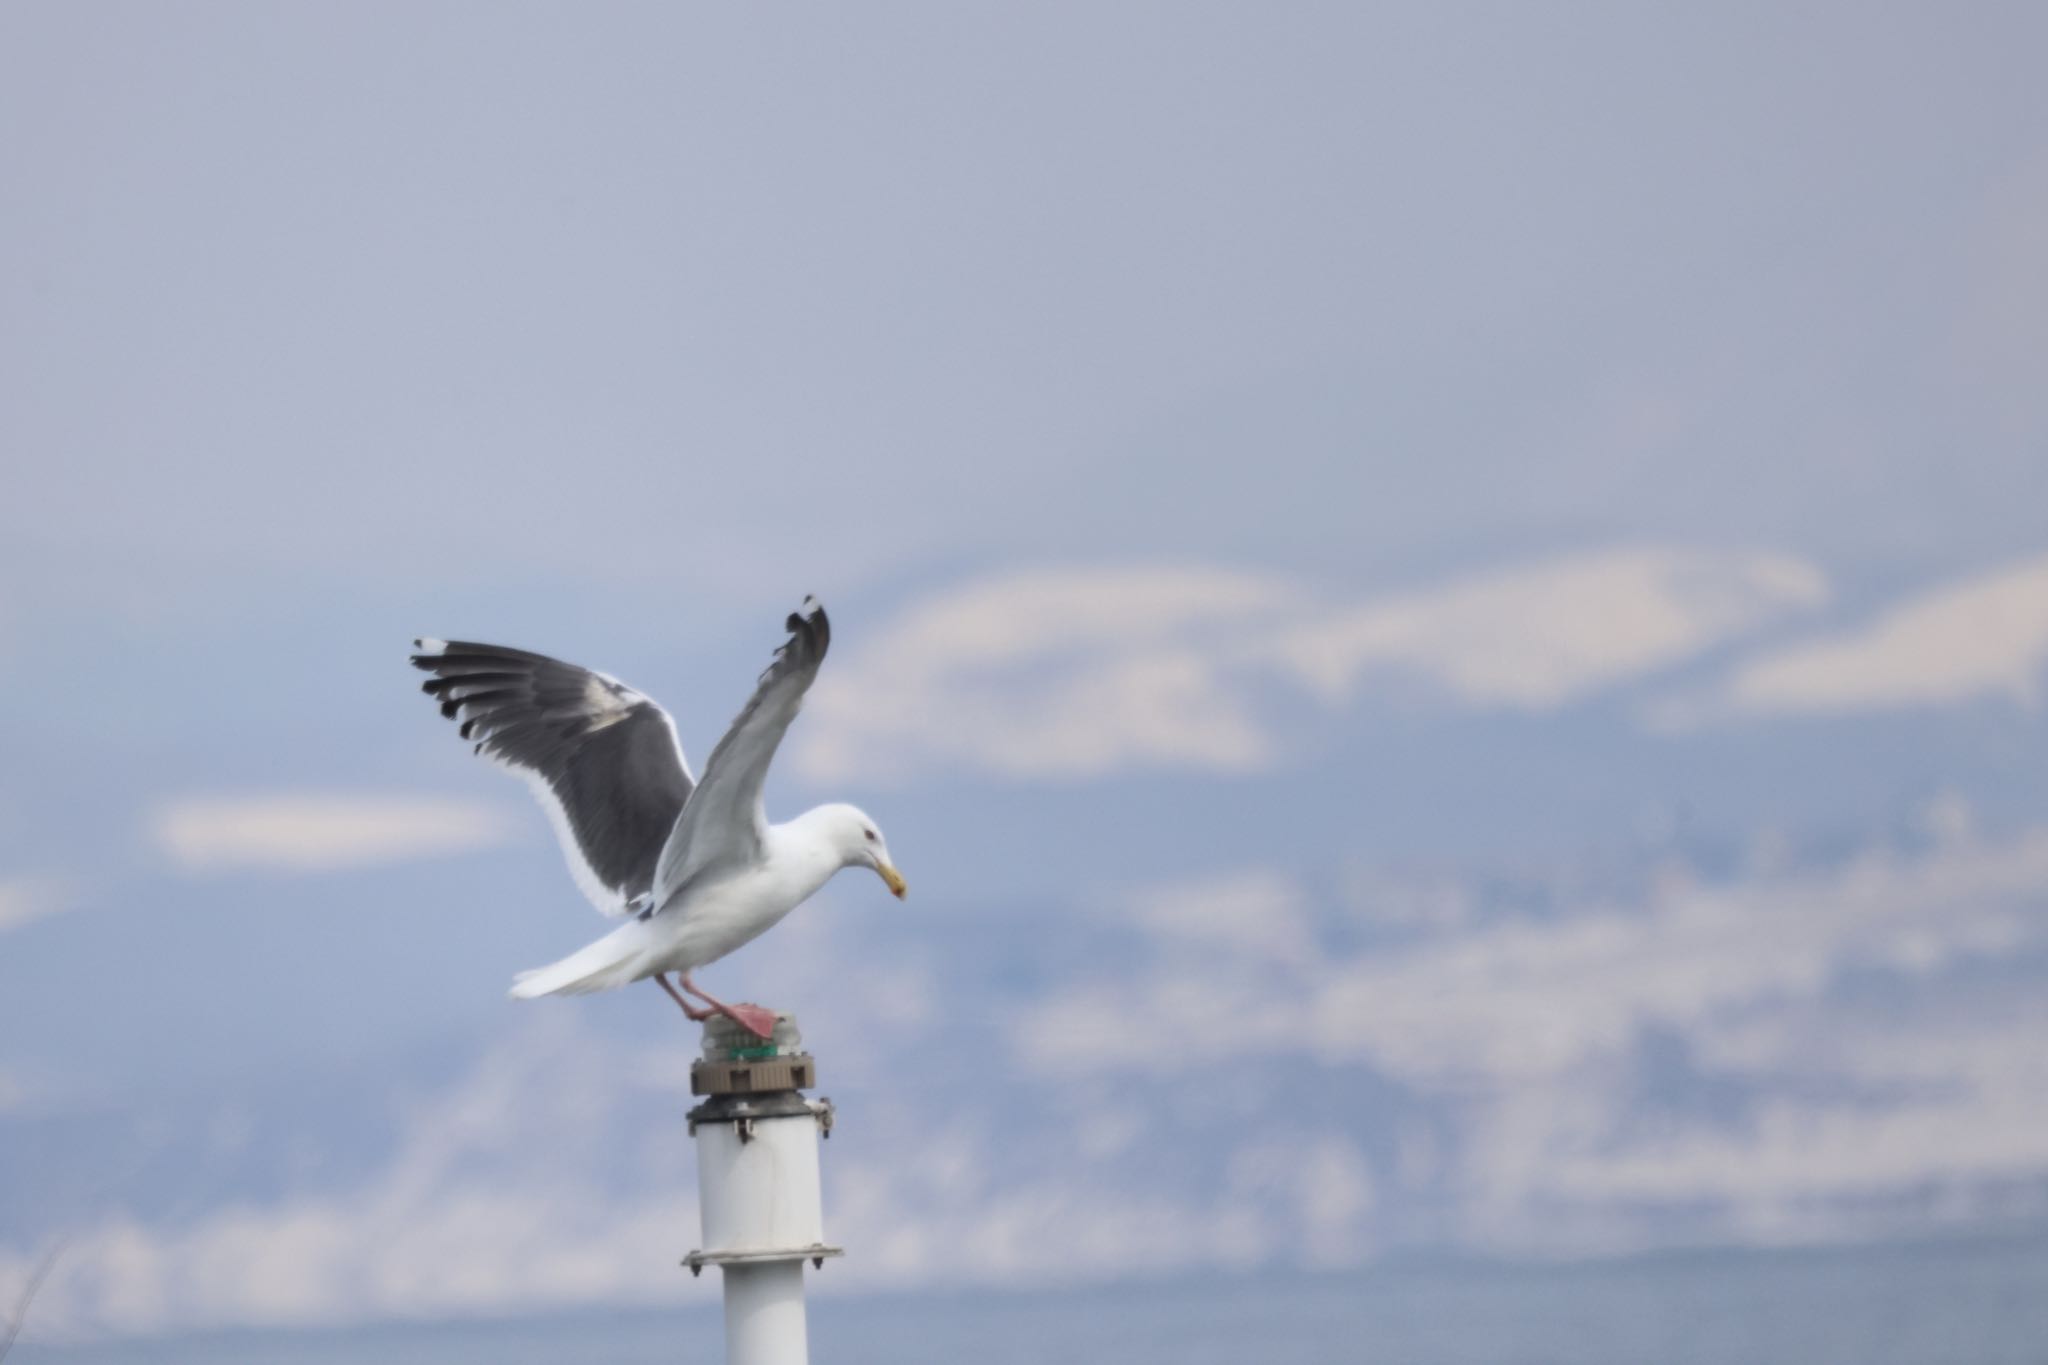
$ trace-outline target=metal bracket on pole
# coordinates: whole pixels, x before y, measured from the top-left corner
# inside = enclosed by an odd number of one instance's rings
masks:
[[[750,1252],[710,1252],[693,1250],[684,1257],[681,1263],[689,1269],[694,1277],[700,1275],[703,1267],[712,1266],[810,1260],[815,1268],[821,1268],[825,1259],[842,1257],[846,1254],[843,1248],[820,1243],[805,1247],[782,1248]]]

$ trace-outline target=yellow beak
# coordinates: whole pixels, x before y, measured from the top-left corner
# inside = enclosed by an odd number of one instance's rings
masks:
[[[881,863],[877,865],[878,873],[891,891],[900,900],[907,895],[907,883],[894,866],[887,863]]]

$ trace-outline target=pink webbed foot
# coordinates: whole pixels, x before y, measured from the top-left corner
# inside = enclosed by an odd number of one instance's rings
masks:
[[[742,1003],[724,1007],[724,1012],[749,1031],[764,1040],[771,1038],[778,1017],[775,1011],[750,1003]]]
[[[680,978],[681,990],[697,998],[712,1009],[736,1021],[744,1028],[765,1040],[771,1038],[778,1017],[775,1012],[754,1004],[728,1005],[696,987],[687,971]]]

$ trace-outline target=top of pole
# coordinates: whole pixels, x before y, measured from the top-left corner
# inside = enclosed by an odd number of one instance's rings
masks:
[[[691,1093],[711,1096],[757,1094],[808,1089],[817,1085],[815,1061],[802,1047],[802,1038],[793,1015],[779,1012],[771,1036],[765,1040],[724,1015],[715,1015],[703,1025],[702,1057],[691,1067]]]
[[[708,1060],[734,1060],[793,1054],[801,1050],[802,1039],[794,1015],[777,1011],[776,1022],[769,1038],[764,1039],[725,1015],[715,1013],[702,1025],[703,1055]]]

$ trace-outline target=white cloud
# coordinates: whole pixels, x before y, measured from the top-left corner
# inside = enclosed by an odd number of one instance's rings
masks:
[[[961,760],[1015,776],[1086,775],[1137,762],[1229,769],[1258,766],[1270,758],[1271,744],[1219,666],[1233,639],[1292,608],[1300,593],[1280,580],[1212,568],[1105,570],[1052,570],[1014,574],[948,591],[914,606],[836,670],[827,669],[814,693],[798,761],[815,777],[890,776],[929,763]]]
[[[184,797],[164,804],[150,816],[150,834],[157,847],[188,871],[253,868],[316,872],[400,862],[489,846],[507,839],[512,825],[496,807],[460,799],[379,795],[283,793],[232,797]]]
[[[1130,911],[1139,924],[1161,940],[1229,950],[1249,960],[1304,965],[1315,954],[1303,892],[1292,880],[1273,870],[1255,870],[1222,876],[1146,887],[1128,897]]]
[[[1853,976],[1931,983],[1961,963],[1995,961],[2048,944],[2048,829],[2005,842],[1957,841],[1912,862],[1875,854],[1840,870],[1727,887],[1681,886],[1636,909],[1588,907],[1558,918],[1481,921],[1247,980],[1239,950],[1222,943],[1207,962],[1165,953],[1135,980],[1081,984],[1028,1007],[1015,1021],[1012,1043],[1026,1065],[1068,1084],[1125,1073],[1215,1074],[1221,1064],[1291,1055],[1370,1071],[1457,1108],[1456,1140],[1430,1157],[1459,1195],[1465,1230],[1480,1243],[1524,1249],[1634,1245],[1651,1223],[1630,1216],[1645,1205],[1710,1209],[1728,1234],[1753,1238],[1822,1235],[1863,1205],[1938,1187],[1959,1208],[1995,1213],[1988,1190],[2048,1182],[2048,1061],[2036,1042],[2048,1017],[2038,1005],[1998,1006],[1969,994],[1944,1017],[1874,1023],[1839,985]],[[1658,1111],[1639,1094],[1639,1050],[1650,1036],[1677,1038],[1695,1065],[1750,1097],[1741,1118]]]
[[[1354,1265],[1371,1250],[1377,1191],[1371,1165],[1352,1132],[1290,1112],[1270,1114],[1222,1151],[1214,1177],[1188,1189],[1131,1178],[1131,1162],[1103,1162],[1120,1153],[1150,1167],[1184,1140],[1171,1122],[1152,1127],[1125,1102],[1075,1108],[1074,1142],[1097,1149],[1090,1155],[1030,1163],[1024,1175],[999,1157],[1005,1137],[970,1117],[946,1117],[921,1104],[904,1107],[900,1141],[871,1159],[844,1166],[836,1156],[831,1178],[831,1226],[859,1251],[832,1287],[862,1289],[936,1285],[1101,1283],[1106,1278],[1194,1269],[1241,1269],[1260,1264]],[[899,1159],[904,1145],[915,1145],[917,1161]],[[1106,1121],[1122,1131],[1090,1132]]]
[[[1302,1238],[1308,1264],[1332,1266],[1355,1263],[1367,1249],[1366,1219],[1375,1202],[1375,1182],[1369,1165],[1354,1143],[1331,1134],[1318,1135],[1276,1124],[1273,1129],[1254,1135],[1234,1151],[1228,1164],[1227,1189],[1248,1207],[1285,1210]]]
[[[0,934],[21,927],[41,919],[73,909],[79,904],[73,886],[63,878],[31,876],[0,881]]]
[[[630,1051],[558,1014],[505,1040],[452,1086],[423,1102],[387,1161],[348,1191],[213,1208],[201,1216],[151,1222],[121,1212],[77,1232],[37,1302],[32,1333],[46,1341],[109,1333],[155,1334],[231,1326],[296,1326],[536,1312],[580,1306],[715,1301],[715,1277],[692,1283],[676,1263],[699,1234],[691,1157],[680,1102],[652,1134],[622,1099],[647,1084],[649,1064],[668,1072],[681,1043]],[[1362,1252],[1375,1193],[1368,1161],[1347,1134],[1297,1121],[1264,1125],[1215,1190],[1129,1189],[1109,1168],[1058,1162],[1016,1179],[992,1179],[1004,1139],[971,1111],[933,1114],[924,1096],[865,1109],[861,1123],[902,1131],[903,1141],[828,1147],[828,1232],[857,1253],[814,1281],[818,1293],[939,1285],[1095,1282],[1133,1269],[1224,1268],[1280,1259],[1345,1264]],[[0,1250],[0,1294],[29,1271],[33,1254]],[[687,1083],[671,1073],[660,1083],[672,1100]],[[636,1179],[605,1181],[625,1166]]]
[[[591,1172],[636,1156],[611,1126],[635,1064],[557,1016],[519,1031],[452,1088],[422,1103],[387,1164],[354,1189],[271,1204],[218,1206],[202,1216],[157,1224],[120,1212],[76,1233],[36,1303],[35,1333],[57,1337],[103,1332],[154,1333],[227,1325],[305,1325],[538,1310],[578,1304],[670,1301],[678,1289],[677,1256],[697,1226],[680,1123],[668,1134],[675,1176],[622,1199],[590,1182]],[[27,1272],[30,1256],[0,1254],[0,1286]]]
[[[1814,1047],[1847,1050],[1845,1074],[1879,1085],[1921,1082],[1874,1112],[1869,1104],[1840,1104],[1799,1097],[1774,1097],[1761,1101],[1751,1122],[1740,1129],[1677,1128],[1630,1149],[1562,1152],[1547,1174],[1554,1187],[1594,1198],[1718,1199],[1748,1206],[1823,1196],[1875,1196],[1917,1186],[2038,1179],[2048,1168],[2048,1051],[2039,1041],[2048,1034],[2048,1011],[2036,1008],[2010,1019],[1934,1037],[1877,1023],[1833,1044],[1775,1026],[1759,1028],[1773,1062],[1784,1067],[1811,1067]]]
[[[1575,556],[1334,612],[1283,634],[1279,647],[1300,673],[1332,697],[1346,696],[1361,678],[1377,671],[1409,672],[1431,680],[1470,705],[1545,711],[1614,683],[1666,667],[1793,611],[1817,606],[1828,600],[1826,581],[1813,567],[1783,555],[1638,548]]]
[[[1967,845],[1907,864],[1877,855],[1825,878],[1789,877],[1741,887],[1682,887],[1648,907],[1586,910],[1557,919],[1517,919],[1317,963],[1299,973],[1297,988],[1266,998],[1237,979],[1235,949],[1198,971],[1179,961],[1136,985],[1079,988],[1027,1012],[1016,1040],[1027,1061],[1055,1072],[1206,1066],[1227,1056],[1305,1048],[1325,1058],[1366,1060],[1385,1073],[1426,1087],[1553,1077],[1627,1049],[1645,1025],[1689,1026],[1731,1015],[1765,1000],[1809,998],[1851,967],[1922,975],[1964,956],[1993,956],[2048,936],[2048,830],[2002,845]],[[1174,1037],[1171,1049],[1104,1047],[1119,1032],[1134,1039]]]
[[[800,915],[782,952],[743,971],[805,1002],[806,1031],[829,1043],[831,1082],[868,1091],[829,1150],[828,1229],[858,1253],[819,1279],[823,1293],[951,1284],[1079,1283],[1131,1271],[1353,1263],[1412,1228],[1418,1199],[1454,1242],[1553,1252],[1635,1244],[1637,1206],[1712,1207],[1737,1237],[1811,1236],[1849,1204],[1936,1188],[1954,1207],[1979,1208],[1997,1182],[2048,1182],[2048,1061],[2034,1044],[2048,1018],[2038,1002],[1994,1002],[1898,1019],[1834,999],[1830,987],[1851,974],[1933,982],[1944,969],[2048,942],[2048,830],[1998,844],[1967,838],[1911,862],[1874,857],[1843,869],[1732,888],[1679,888],[1636,910],[1590,906],[1556,920],[1490,920],[1477,908],[1416,939],[1325,956],[1315,951],[1303,889],[1268,871],[1137,893],[1124,908],[1158,938],[1149,967],[1028,1005],[1011,1044],[1049,1078],[1050,1126],[1018,1135],[964,1090],[942,1114],[902,1087],[902,1066],[944,1017],[917,953],[886,974],[846,970],[857,921]],[[458,1082],[424,1097],[388,1157],[352,1186],[157,1222],[119,1214],[81,1230],[37,1306],[38,1333],[156,1332],[238,1324],[311,1324],[671,1301],[686,1288],[675,1263],[697,1225],[679,1105],[650,1125],[645,1093],[680,1094],[686,1036],[637,1047],[582,1031],[573,1012],[548,1012],[504,1039]],[[1262,1103],[1229,1117],[1234,1082],[1276,1070],[1218,1063],[1290,1057],[1380,1073],[1397,1115],[1376,1133],[1380,1102],[1336,1113]],[[1736,1123],[1659,1110],[1635,1091],[1637,1049],[1646,1030],[1679,1035],[1698,1070],[1753,1084],[1754,1106]],[[0,1252],[0,1291],[29,1264]],[[1201,1083],[1127,1086],[1132,1071]],[[1301,948],[1265,951],[1273,927]]]
[[[1918,596],[1895,607],[1864,628],[1789,647],[1744,663],[1704,702],[1677,701],[1664,708],[1663,717],[1679,723],[1716,714],[1825,714],[1932,707],[2000,697],[2029,708],[2039,705],[2043,668],[2048,665],[2048,558],[2038,558]]]
[[[1018,777],[1080,777],[1137,766],[1239,771],[1271,766],[1283,753],[1259,709],[1263,694],[1305,689],[1329,706],[1345,704],[1368,678],[1415,679],[1457,704],[1479,708],[1552,709],[1677,662],[1827,597],[1822,576],[1800,561],[1765,553],[1627,548],[1560,558],[1471,577],[1444,586],[1351,604],[1330,604],[1288,580],[1209,567],[1040,571],[980,581],[918,603],[819,682],[796,759],[812,778],[876,780],[955,763]]]
[[[1328,1052],[1366,1057],[1390,1073],[1425,1083],[1515,1076],[1538,1080],[1625,1050],[1647,1024],[1688,1030],[1767,1000],[1814,996],[1845,971],[1859,966],[1921,975],[1965,956],[1994,956],[2048,931],[2048,833],[1995,849],[1965,850],[1903,866],[1878,857],[1827,878],[1790,878],[1747,887],[1682,889],[1644,910],[1582,913],[1556,923],[1522,923],[1493,927],[1403,954],[1377,955],[1332,970],[1316,1003],[1316,1019]]]

